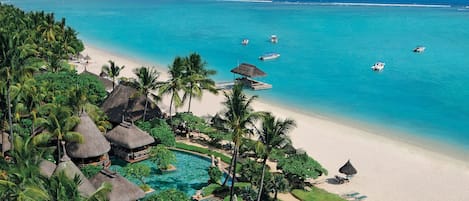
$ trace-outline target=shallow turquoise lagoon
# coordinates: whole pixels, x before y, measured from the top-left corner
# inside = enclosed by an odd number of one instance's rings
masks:
[[[218,70],[217,81],[226,81],[234,77],[229,71],[240,62],[247,62],[256,65],[267,73],[267,77],[260,79],[273,85],[271,90],[255,92],[262,99],[282,104],[310,114],[356,121],[378,133],[395,132],[414,137],[434,140],[452,146],[469,150],[469,24],[469,9],[459,6],[441,8],[377,6],[342,6],[305,4],[301,1],[260,3],[211,0],[144,0],[138,1],[120,0],[102,1],[80,0],[54,1],[50,0],[11,0],[10,2],[26,10],[43,10],[55,12],[57,17],[67,17],[67,23],[76,29],[85,42],[113,52],[168,66],[177,55],[184,56],[197,51],[208,63],[208,67]],[[282,56],[275,60],[261,62],[258,57],[267,52],[278,52]],[[377,61],[385,62],[386,66],[383,72],[372,72],[370,68]],[[425,52],[418,54],[411,52],[418,45],[426,46]],[[268,39],[272,33],[279,37],[278,44],[271,44]],[[249,43],[246,47],[240,44],[243,38],[249,38]]]

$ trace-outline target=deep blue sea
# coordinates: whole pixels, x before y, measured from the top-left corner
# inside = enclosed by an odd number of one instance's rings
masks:
[[[469,2],[460,0],[360,1],[340,1],[348,4],[336,4],[332,1],[282,1],[264,2],[197,0],[44,0],[11,0],[7,2],[27,10],[42,10],[55,12],[57,17],[66,17],[68,24],[75,28],[84,41],[93,45],[166,65],[170,63],[176,55],[184,56],[196,51],[208,62],[208,67],[218,70],[217,81],[226,81],[234,78],[230,70],[242,61],[255,64],[269,75],[260,79],[273,85],[271,90],[255,92],[265,99],[297,108],[303,112],[332,117],[339,117],[410,135],[439,141],[448,145],[469,150],[469,6]],[[282,57],[272,61],[259,61],[258,57],[266,52],[278,52]],[[383,72],[372,72],[370,66],[378,61],[386,62],[386,66]],[[426,52],[418,54],[411,50],[420,44],[426,46]],[[273,44],[268,41],[271,34],[279,36],[279,43]],[[251,41],[246,47],[239,44],[244,37]],[[360,2],[364,4],[355,4],[349,2]]]

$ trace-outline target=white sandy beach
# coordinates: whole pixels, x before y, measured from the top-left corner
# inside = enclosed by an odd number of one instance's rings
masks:
[[[430,151],[408,143],[388,138],[358,127],[354,127],[312,114],[308,115],[293,111],[287,108],[263,101],[262,98],[253,105],[256,110],[272,112],[276,117],[294,119],[297,123],[297,128],[292,131],[291,136],[294,146],[302,149],[319,162],[329,171],[329,175],[321,177],[316,181],[325,181],[317,186],[334,193],[340,194],[355,191],[367,196],[369,201],[469,201],[469,162],[460,160],[435,152]],[[129,58],[124,55],[119,55],[87,45],[83,55],[89,55],[92,59],[87,67],[88,71],[98,74],[101,70],[101,66],[109,60],[114,60],[118,66],[125,65],[126,67],[120,74],[125,77],[135,77],[131,69],[142,66],[156,66],[160,72],[165,72],[159,77],[162,81],[168,78],[166,74],[168,64],[159,65],[134,58]],[[214,95],[205,92],[203,100],[193,100],[191,109],[194,114],[202,116],[207,115],[213,115],[223,109],[221,103],[224,99],[223,94]],[[327,178],[331,178],[338,173],[338,170],[349,158],[359,173],[349,183],[338,185],[326,182]],[[79,73],[84,69],[80,65],[77,69]],[[169,105],[169,100],[163,100],[163,104]],[[187,106],[179,110],[187,110]]]

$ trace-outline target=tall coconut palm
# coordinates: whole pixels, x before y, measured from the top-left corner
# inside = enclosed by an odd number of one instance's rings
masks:
[[[115,88],[115,81],[117,77],[118,77],[120,73],[125,67],[124,65],[122,66],[121,67],[116,65],[114,61],[110,60],[108,61],[110,65],[103,65],[102,68],[101,72],[106,74],[112,79],[113,83],[112,87]]]
[[[27,34],[25,31],[12,33],[0,30],[0,75],[4,80],[5,84],[1,85],[6,89],[6,94],[8,114],[8,122],[10,133],[10,141],[14,136],[13,129],[11,95],[11,87],[12,85],[26,77],[32,77],[33,73],[35,69],[28,66],[27,65],[29,61],[34,55],[35,53],[33,45],[28,42],[30,42],[27,38]],[[5,152],[2,150],[2,154]]]
[[[159,73],[155,68],[151,67],[139,67],[141,68],[134,69],[134,72],[137,77],[137,79],[133,79],[132,84],[138,89],[139,93],[145,95],[145,103],[143,117],[143,121],[145,121],[146,115],[149,99],[149,95],[161,85],[162,84],[158,80],[160,74]],[[158,97],[155,94],[154,97]]]
[[[183,89],[184,89],[185,83],[184,72],[185,74],[187,62],[184,59],[180,57],[176,57],[174,60],[172,65],[168,67],[169,69],[169,73],[171,78],[166,82],[162,84],[159,90],[159,93],[162,97],[162,95],[169,94],[171,97],[170,101],[169,110],[170,119],[172,119],[172,107],[174,103],[175,107],[175,108],[180,106],[182,104],[182,100],[180,96],[179,95],[179,91]]]
[[[188,58],[186,58],[187,62],[186,69],[186,75],[188,86],[184,94],[183,101],[189,96],[188,108],[188,112],[190,112],[192,97],[194,96],[198,98],[201,98],[205,89],[212,93],[217,94],[218,92],[215,87],[215,83],[209,76],[215,75],[217,71],[206,69],[205,67],[207,63],[201,59],[200,55],[196,53],[192,53]]]
[[[235,145],[233,150],[232,165],[232,181],[230,189],[230,201],[233,201],[236,170],[236,168],[239,148],[242,140],[247,134],[252,134],[252,130],[255,126],[254,125],[255,121],[261,117],[263,113],[254,111],[251,106],[252,102],[258,97],[256,96],[248,97],[244,94],[242,85],[238,84],[232,88],[231,93],[224,92],[225,99],[224,104],[226,108],[226,112],[223,114],[224,118],[225,126],[232,134],[232,140]]]
[[[261,177],[260,186],[258,190],[258,194],[257,201],[260,201],[264,183],[264,178],[267,160],[270,156],[271,151],[275,148],[281,148],[287,144],[291,143],[288,134],[296,125],[294,120],[289,119],[281,120],[277,119],[269,113],[263,116],[262,129],[258,133],[259,138],[256,149],[258,153],[262,156],[263,162],[262,173]]]
[[[80,133],[72,131],[75,126],[80,122],[80,118],[71,114],[73,114],[71,109],[65,106],[60,105],[53,103],[49,103],[44,105],[39,108],[39,113],[44,117],[38,118],[39,124],[45,128],[45,132],[37,135],[33,138],[35,144],[43,144],[49,142],[53,138],[55,138],[57,142],[57,150],[58,154],[56,162],[60,162],[62,146],[61,144],[63,141],[72,142],[76,142],[83,143],[83,137]]]

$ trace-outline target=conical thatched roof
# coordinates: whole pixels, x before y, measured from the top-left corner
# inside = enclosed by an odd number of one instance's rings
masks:
[[[0,142],[0,149],[1,147],[1,146],[5,146],[5,151],[9,151],[11,148],[11,144],[9,140],[9,134],[4,132],[3,133],[3,143],[4,143],[3,145],[1,139]],[[1,148],[0,150],[1,152]]]
[[[86,112],[85,112],[80,115],[80,123],[75,127],[75,131],[81,133],[84,139],[84,143],[79,143],[73,142],[68,144],[66,148],[67,148],[67,153],[73,158],[85,158],[96,157],[104,154],[108,152],[111,148],[109,143],[89,116]]]
[[[117,126],[113,129],[104,135],[111,142],[119,145],[128,149],[133,149],[139,147],[140,147],[151,144],[155,142],[154,138],[145,132],[137,128],[136,126],[129,123],[121,123],[121,124]]]
[[[75,177],[75,174],[79,176],[82,182],[81,183],[78,187],[78,191],[84,195],[86,197],[88,197],[92,195],[96,190],[96,189],[91,183],[83,174],[80,170],[70,159],[65,152],[63,157],[62,157],[61,161],[57,166],[54,172],[55,175],[59,172],[63,171],[67,177],[71,178],[71,179]]]
[[[100,172],[90,179],[91,183],[98,189],[104,182],[108,182],[112,184],[112,191],[108,195],[109,201],[134,201],[143,198],[145,195],[144,191],[140,188],[120,175],[107,169],[100,170]]]
[[[50,178],[53,174],[57,166],[55,163],[46,160],[42,160],[39,165],[41,175],[46,176],[44,177]]]
[[[266,76],[266,73],[261,70],[252,64],[242,63],[240,65],[230,71],[233,73],[234,73],[249,77],[259,77]]]
[[[123,116],[125,121],[134,121],[139,119],[143,117],[144,108],[145,104],[145,95],[137,96],[137,90],[130,86],[123,84],[119,84],[111,93],[102,105],[101,107],[104,112],[108,115],[110,122],[117,124],[122,122]],[[146,119],[150,119],[152,118],[161,116],[161,110],[157,107],[152,108],[152,104],[148,104],[147,110]]]
[[[99,76],[93,73],[86,70],[79,74],[84,75],[89,75],[97,78],[104,86],[106,91],[111,92],[113,89],[113,84],[112,80],[110,80],[104,77]]]
[[[350,162],[350,160],[348,160],[339,170],[339,172],[349,176],[350,175],[352,175],[357,174],[357,170],[354,168]]]

